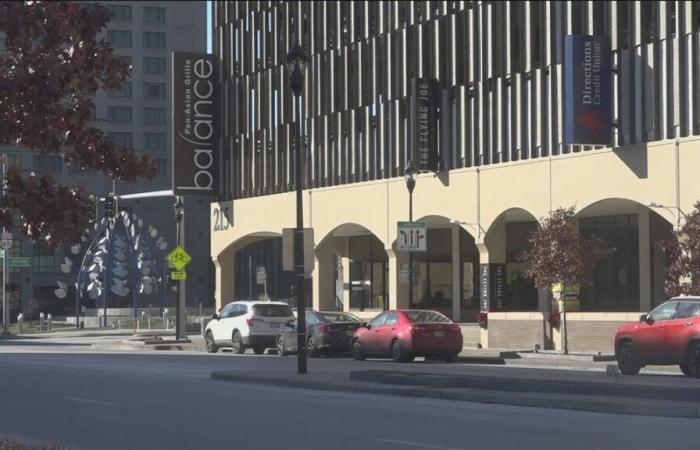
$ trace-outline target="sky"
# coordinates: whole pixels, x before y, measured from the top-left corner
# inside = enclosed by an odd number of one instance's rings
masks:
[[[211,1],[207,1],[207,37],[207,52],[210,53],[212,52],[212,36],[211,17],[212,17],[211,13],[212,3]]]

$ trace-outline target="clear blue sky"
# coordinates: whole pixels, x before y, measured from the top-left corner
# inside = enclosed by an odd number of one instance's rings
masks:
[[[210,53],[212,52],[212,48],[211,19],[212,2],[210,0],[208,1],[207,2],[207,26],[206,24],[207,30],[207,52]]]

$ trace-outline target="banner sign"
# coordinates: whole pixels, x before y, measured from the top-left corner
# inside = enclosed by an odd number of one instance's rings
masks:
[[[410,101],[409,107],[410,151],[414,168],[419,171],[439,171],[438,145],[438,107],[440,100],[440,91],[438,81],[434,79],[419,78],[411,80],[409,97]]]
[[[612,142],[612,95],[611,91],[612,79],[610,42],[608,37],[572,34],[565,36],[565,55],[564,80],[565,84],[564,117],[565,129],[564,144],[604,145],[609,146]]]
[[[479,268],[480,276],[480,311],[484,312],[488,312],[490,309],[490,290],[491,285],[490,278],[490,264],[480,264]]]
[[[206,196],[217,196],[219,183],[219,164],[216,143],[218,137],[217,122],[217,105],[219,100],[218,74],[214,55],[192,53],[172,52],[172,132],[173,190],[175,195]]]
[[[503,303],[504,299],[506,280],[506,265],[501,263],[491,264],[492,268],[492,276],[493,280],[492,283],[494,307],[498,311],[502,311],[504,307]]]

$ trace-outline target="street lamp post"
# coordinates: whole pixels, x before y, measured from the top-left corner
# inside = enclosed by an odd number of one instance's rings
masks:
[[[409,194],[409,222],[413,222],[413,192],[415,187],[417,172],[413,165],[411,160],[409,160],[404,173],[406,184]],[[414,281],[413,264],[413,252],[409,251],[409,307],[413,300]]]
[[[295,160],[294,175],[296,195],[296,226],[294,236],[294,263],[296,279],[297,319],[297,374],[306,374],[307,370],[306,357],[307,344],[306,339],[305,303],[306,299],[305,294],[304,248],[303,243],[304,232],[303,227],[303,215],[301,161],[302,156],[301,145],[301,94],[303,89],[305,68],[307,57],[302,47],[297,41],[286,55],[286,62],[290,77],[290,83],[294,98],[296,115],[295,138]]]
[[[185,339],[186,337],[186,315],[185,310],[186,304],[185,297],[184,280],[178,280],[176,287],[177,308],[176,311],[176,340]],[[175,204],[174,205],[176,225],[176,247],[178,247],[184,243],[184,225],[181,223],[184,215],[184,204],[182,196],[178,196]]]

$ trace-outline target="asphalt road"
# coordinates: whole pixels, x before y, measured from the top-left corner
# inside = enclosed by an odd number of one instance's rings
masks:
[[[287,368],[294,373],[294,358],[221,355],[185,355],[177,353],[136,355],[116,354],[0,354],[0,434],[31,440],[65,443],[77,449],[335,449],[555,449],[684,449],[697,447],[698,420],[615,415],[434,400],[302,390],[211,381],[208,377],[211,371],[224,369]],[[340,370],[355,361],[340,360],[311,360],[309,370]],[[412,367],[437,368],[438,364],[413,364]],[[441,364],[443,369],[457,370],[461,366]],[[393,366],[393,363],[369,362],[369,365]],[[510,370],[485,366],[484,370]],[[677,377],[663,377],[667,382]]]

